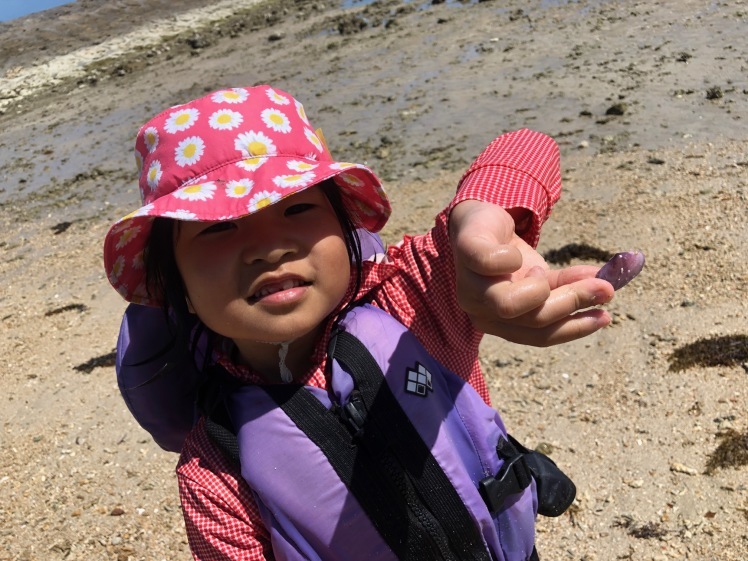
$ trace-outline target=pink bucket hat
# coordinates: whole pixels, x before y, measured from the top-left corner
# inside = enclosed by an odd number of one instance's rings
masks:
[[[390,205],[378,179],[371,170],[363,165],[333,161],[324,143],[311,127],[301,104],[285,92],[266,86],[222,90],[162,112],[143,126],[137,136],[135,150],[143,206],[115,223],[107,233],[104,244],[104,262],[108,280],[127,301],[158,306],[160,301],[147,295],[143,254],[147,245],[153,219],[158,216],[190,221],[231,220],[251,214],[284,198],[331,178],[339,187],[345,207],[357,227],[377,232],[384,226],[390,214]]]

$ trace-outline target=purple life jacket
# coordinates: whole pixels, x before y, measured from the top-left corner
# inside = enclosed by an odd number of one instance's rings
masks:
[[[331,352],[332,374],[330,391],[297,385],[243,386],[231,391],[225,403],[238,439],[241,473],[253,491],[265,525],[270,531],[274,555],[278,560],[423,559],[476,559],[510,561],[535,560],[534,529],[538,506],[536,481],[526,473],[524,483],[513,480],[522,475],[519,451],[504,453],[510,439],[497,412],[487,405],[469,384],[439,364],[403,325],[384,312],[368,305],[354,308],[338,323],[343,332],[333,336]],[[341,347],[363,344],[364,352],[343,354]]]

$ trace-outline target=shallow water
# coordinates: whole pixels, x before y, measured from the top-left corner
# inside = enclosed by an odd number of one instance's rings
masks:
[[[24,16],[66,4],[72,3],[76,0],[3,0],[0,4],[0,22],[10,21]]]

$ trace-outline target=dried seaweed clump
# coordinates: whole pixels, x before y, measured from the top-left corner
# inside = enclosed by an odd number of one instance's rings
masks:
[[[706,474],[712,474],[716,469],[720,468],[731,467],[735,468],[748,465],[748,431],[741,433],[732,429],[719,436],[721,440],[720,444],[710,456],[707,462],[706,469]]]
[[[557,249],[550,250],[543,255],[544,259],[551,264],[564,265],[569,263],[576,258],[586,260],[594,260],[602,262],[606,262],[613,257],[613,253],[601,249],[584,243],[572,243]]]
[[[626,515],[617,517],[612,526],[626,528],[628,534],[639,539],[659,539],[663,538],[668,534],[668,530],[664,528],[659,522],[648,522],[643,524],[639,524],[634,521],[633,517]]]
[[[734,366],[748,361],[748,335],[728,335],[699,339],[692,343],[682,346],[675,350],[669,359],[670,364],[669,371],[681,371],[694,366]]]
[[[79,304],[70,304],[50,310],[45,313],[45,317],[47,317],[63,313],[69,311],[73,311],[84,312],[88,310],[88,308],[86,305],[78,303]]]

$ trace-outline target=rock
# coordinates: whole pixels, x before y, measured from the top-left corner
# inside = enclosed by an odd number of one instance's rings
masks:
[[[620,116],[624,115],[627,111],[628,107],[626,103],[620,102],[611,106],[606,110],[605,114],[613,116]]]

